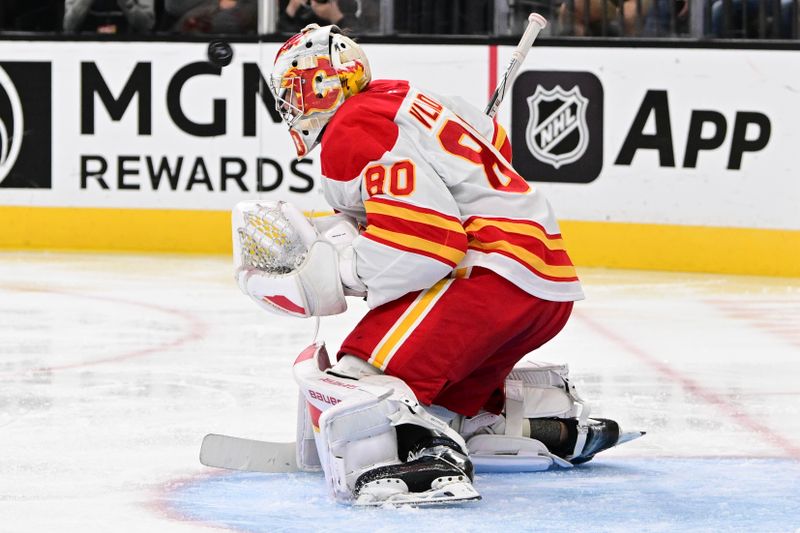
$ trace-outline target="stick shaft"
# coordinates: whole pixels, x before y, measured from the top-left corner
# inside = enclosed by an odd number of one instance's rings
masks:
[[[528,25],[519,42],[506,69],[484,112],[493,119],[500,104],[503,100],[507,90],[517,73],[533,43],[541,30],[545,28],[547,24],[546,19],[537,13],[531,13],[528,18]]]

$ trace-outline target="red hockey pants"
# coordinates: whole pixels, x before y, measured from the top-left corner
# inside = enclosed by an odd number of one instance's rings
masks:
[[[504,404],[503,381],[518,360],[554,337],[566,325],[574,303],[543,300],[529,294],[497,274],[482,268],[474,268],[468,278],[446,278],[427,290],[412,293],[369,311],[343,343],[338,356],[349,354],[362,358],[385,372],[406,382],[415,393],[419,401],[425,405],[436,404],[466,416],[476,415],[482,408],[499,414]]]

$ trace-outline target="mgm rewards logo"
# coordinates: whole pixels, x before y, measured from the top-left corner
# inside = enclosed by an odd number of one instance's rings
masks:
[[[513,88],[512,105],[512,141],[515,149],[513,165],[527,180],[536,181],[587,183],[597,178],[602,168],[603,146],[603,89],[598,78],[587,72],[539,71],[529,71],[520,75]]]

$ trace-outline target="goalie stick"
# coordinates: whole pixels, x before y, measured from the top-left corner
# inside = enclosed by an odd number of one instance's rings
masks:
[[[296,459],[296,442],[272,442],[247,439],[217,434],[209,434],[204,437],[201,447],[200,462],[204,465],[214,467],[245,471],[274,473],[299,471]]]
[[[512,57],[498,85],[495,89],[485,110],[485,114],[493,119],[500,104],[503,100],[508,88],[515,77],[524,60],[538,35],[547,25],[546,19],[537,13],[531,13],[528,18],[528,25],[512,55]]]
[[[271,473],[299,471],[295,456],[296,443],[292,442],[272,442],[249,439],[217,434],[208,434],[203,440],[200,453],[200,462],[205,466],[237,470]],[[539,33],[548,25],[546,19],[537,13],[531,13],[528,18],[528,24],[497,87],[493,93],[484,113],[493,119],[507,91]],[[221,42],[213,42],[209,47],[209,61],[218,66],[224,66],[231,62],[232,51]]]

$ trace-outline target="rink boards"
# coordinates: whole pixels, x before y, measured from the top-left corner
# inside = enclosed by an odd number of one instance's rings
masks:
[[[498,114],[513,140],[515,167],[544,191],[557,211],[573,258],[578,265],[800,276],[800,190],[794,156],[800,143],[798,51],[536,46]],[[229,209],[239,200],[256,198],[288,200],[307,210],[326,211],[319,184],[319,152],[295,162],[291,141],[271,108],[271,99],[261,91],[278,44],[238,43],[233,64],[219,71],[206,63],[204,43],[0,41],[0,67],[0,248],[139,250],[229,253]],[[513,49],[507,46],[366,44],[375,78],[406,78],[435,93],[458,94],[482,108]]]

